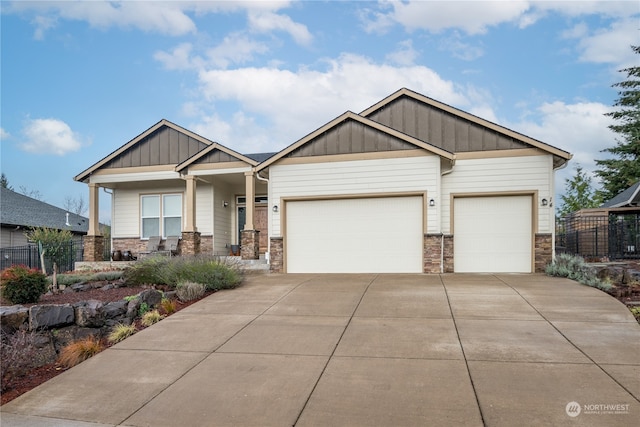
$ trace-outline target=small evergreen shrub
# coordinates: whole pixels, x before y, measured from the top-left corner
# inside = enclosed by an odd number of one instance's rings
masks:
[[[115,344],[123,340],[132,335],[136,332],[135,326],[131,325],[126,325],[119,323],[114,327],[108,337],[108,341]]]
[[[47,290],[47,285],[46,276],[36,269],[31,269],[23,265],[14,265],[2,271],[0,275],[0,284],[2,296],[10,301],[14,304],[19,304],[36,303],[39,299]]]
[[[604,291],[608,291],[612,288],[611,284],[598,278],[594,270],[588,266],[582,257],[568,254],[559,254],[551,264],[547,265],[545,271],[547,275],[559,277],[565,277],[578,282],[582,284],[600,289]]]
[[[205,291],[205,286],[202,284],[194,282],[180,282],[176,287],[176,294],[179,299],[184,302],[194,300],[200,298],[204,295]]]
[[[153,310],[145,313],[142,317],[141,321],[142,325],[147,326],[147,327],[152,325],[158,322],[163,319],[164,316],[161,315],[158,310]]]
[[[150,308],[148,304],[149,303],[143,302],[140,305],[138,313],[138,315],[142,317],[143,316],[148,312],[149,312]]]
[[[75,366],[102,351],[104,347],[100,341],[93,336],[89,336],[89,337],[76,341],[62,348],[58,359],[58,363],[67,368]]]

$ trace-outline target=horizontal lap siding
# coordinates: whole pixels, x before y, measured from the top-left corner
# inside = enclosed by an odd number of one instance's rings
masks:
[[[420,157],[400,158],[322,163],[315,163],[292,165],[278,165],[270,167],[271,204],[279,204],[282,197],[331,196],[349,194],[391,193],[404,192],[428,192],[429,197],[436,197],[440,168],[439,156],[429,156]],[[272,236],[281,236],[280,213],[270,213]],[[428,220],[428,230],[437,228],[436,217],[429,215]]]
[[[211,235],[213,232],[213,205],[213,187],[199,182],[196,186],[196,223],[197,231],[204,235]]]
[[[552,158],[548,155],[542,156],[534,156],[499,158],[463,160],[457,160],[453,172],[442,177],[442,228],[444,233],[450,233],[450,195],[458,193],[478,193],[501,192],[538,191],[540,198],[549,198],[554,194],[552,178],[553,174]],[[538,233],[551,233],[553,209],[538,207]],[[534,199],[534,203],[540,202]]]
[[[219,185],[214,188],[214,195],[213,208],[215,213],[213,221],[214,239],[214,254],[228,255],[229,250],[225,245],[235,243],[233,223],[232,219],[235,214],[236,210],[233,193],[229,190],[229,185]],[[230,204],[225,208],[222,207],[224,200]]]

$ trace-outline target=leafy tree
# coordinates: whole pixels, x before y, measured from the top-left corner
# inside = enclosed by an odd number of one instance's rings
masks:
[[[620,135],[615,146],[602,150],[612,155],[612,159],[596,160],[596,164],[600,167],[595,173],[601,178],[603,188],[599,193],[603,200],[608,200],[615,196],[632,185],[640,179],[640,65],[619,70],[627,74],[627,80],[614,84],[614,86],[619,88],[618,94],[619,96],[614,105],[618,109],[606,114],[615,120],[617,123],[608,127]],[[632,46],[634,52],[640,55],[640,46]]]
[[[0,185],[2,188],[6,188],[10,190],[13,190],[13,187],[10,185],[8,180],[4,172],[1,173],[0,181]]]
[[[581,209],[598,207],[602,201],[601,196],[592,188],[591,178],[583,170],[579,163],[575,168],[576,171],[574,177],[565,181],[565,194],[561,196],[562,204],[558,212],[559,217],[564,217],[571,213]]]

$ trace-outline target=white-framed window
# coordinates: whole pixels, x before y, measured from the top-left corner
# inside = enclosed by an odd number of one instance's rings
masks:
[[[164,239],[168,236],[180,236],[182,225],[182,194],[157,194],[153,195],[145,195],[141,196],[141,238],[146,239],[152,236],[162,236]]]

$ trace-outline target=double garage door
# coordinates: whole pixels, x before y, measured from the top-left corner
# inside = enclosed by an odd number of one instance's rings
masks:
[[[394,197],[291,201],[286,204],[286,218],[285,251],[287,272],[292,273],[304,272],[317,273],[353,273],[422,272],[423,220],[423,198],[419,196],[413,197]]]
[[[418,273],[423,271],[424,201],[421,196],[393,197],[290,201],[286,203],[285,224],[285,246],[286,270],[290,273]],[[456,272],[532,272],[532,196],[505,196],[501,197],[474,197],[454,198],[454,268]]]

